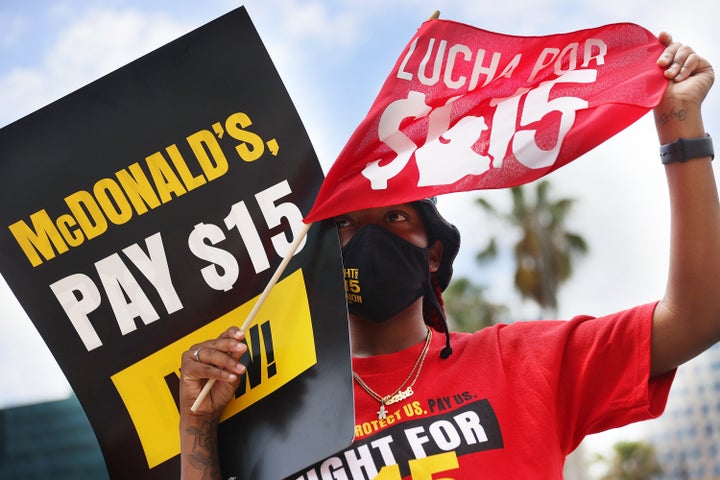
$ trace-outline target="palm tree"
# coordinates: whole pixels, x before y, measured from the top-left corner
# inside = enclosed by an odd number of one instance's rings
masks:
[[[445,310],[451,327],[455,331],[473,332],[485,327],[504,321],[508,314],[508,308],[503,305],[493,303],[487,300],[484,294],[485,288],[474,283],[466,277],[461,277],[453,280],[443,294]]]
[[[521,231],[521,237],[514,247],[514,253],[516,261],[515,285],[522,297],[531,299],[539,305],[542,315],[557,314],[557,297],[559,286],[572,275],[572,262],[577,255],[587,253],[588,247],[583,237],[566,229],[565,222],[575,200],[568,198],[553,200],[549,197],[550,184],[546,179],[537,183],[535,191],[535,203],[530,203],[527,199],[525,186],[511,187],[512,201],[512,211],[508,214],[501,214],[489,203],[481,198],[477,199],[478,204],[490,213],[508,223]],[[487,248],[478,254],[478,261],[484,261],[495,256],[497,251],[495,238],[491,240]]]
[[[603,480],[649,480],[663,473],[663,469],[657,459],[655,451],[652,445],[639,441],[620,441],[613,445],[613,454],[611,458],[607,458],[600,456],[599,460],[605,463],[609,466],[607,473],[603,476]]]

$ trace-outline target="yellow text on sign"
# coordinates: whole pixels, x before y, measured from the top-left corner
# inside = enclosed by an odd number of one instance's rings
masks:
[[[310,312],[302,270],[298,270],[274,286],[247,332],[249,352],[253,363],[258,362],[262,364],[249,365],[247,369],[258,368],[261,376],[256,384],[250,383],[249,374],[244,377],[244,393],[231,402],[223,414],[223,421],[265,397],[301,374],[317,362]],[[180,453],[179,430],[179,412],[173,396],[164,378],[178,372],[182,353],[196,343],[216,337],[231,326],[242,325],[256,302],[257,297],[140,361],[115,374],[111,378],[129,413],[145,453],[149,467],[152,468]],[[273,338],[261,338],[259,342],[251,343],[249,333],[254,330],[257,335]],[[268,357],[273,365],[268,365]]]

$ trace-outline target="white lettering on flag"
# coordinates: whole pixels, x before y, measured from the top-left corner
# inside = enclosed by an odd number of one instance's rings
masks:
[[[425,94],[410,90],[407,97],[390,103],[381,116],[378,131],[379,138],[396,153],[396,157],[382,167],[379,160],[369,162],[362,171],[362,175],[370,181],[372,190],[388,189],[388,180],[399,174],[409,163],[414,152],[419,175],[417,186],[450,185],[469,175],[481,175],[491,168],[493,161],[495,168],[501,168],[508,146],[512,145],[512,152],[520,163],[529,168],[536,169],[552,166],[557,159],[563,139],[575,122],[577,111],[588,107],[587,100],[569,96],[550,99],[553,86],[564,83],[593,83],[598,75],[595,69],[569,71],[552,81],[543,82],[533,89],[522,89],[509,98],[492,101],[491,106],[496,106],[488,150],[490,157],[476,152],[472,147],[480,138],[481,133],[489,128],[484,116],[466,115],[450,128],[452,106],[457,97],[450,98],[444,105],[433,110],[425,103]],[[399,128],[404,119],[411,117],[417,119],[427,116],[429,124],[426,142],[420,148]],[[560,112],[560,121],[556,132],[539,132],[535,129],[523,128],[541,120],[552,112]],[[536,137],[538,133],[545,133],[558,139],[551,149],[543,149],[537,144]],[[519,106],[524,97],[523,109]],[[520,127],[516,128],[518,118]]]

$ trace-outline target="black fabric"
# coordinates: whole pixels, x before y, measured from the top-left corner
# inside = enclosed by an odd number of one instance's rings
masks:
[[[457,228],[448,222],[442,217],[437,209],[435,197],[418,201],[413,203],[419,212],[424,223],[430,246],[438,239],[443,245],[443,253],[440,266],[436,274],[441,290],[444,291],[450,283],[453,271],[453,262],[459,251],[460,245],[460,234]]]
[[[429,284],[429,257],[430,247],[421,248],[377,225],[369,224],[358,230],[342,249],[349,313],[377,322],[382,322],[399,313],[419,298],[428,293],[432,294]]]

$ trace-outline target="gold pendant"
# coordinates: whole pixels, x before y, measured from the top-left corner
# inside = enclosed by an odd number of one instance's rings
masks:
[[[388,398],[384,403],[388,405],[394,404],[407,398],[413,395],[414,393],[412,386],[408,386],[404,391],[399,391],[393,395]]]

